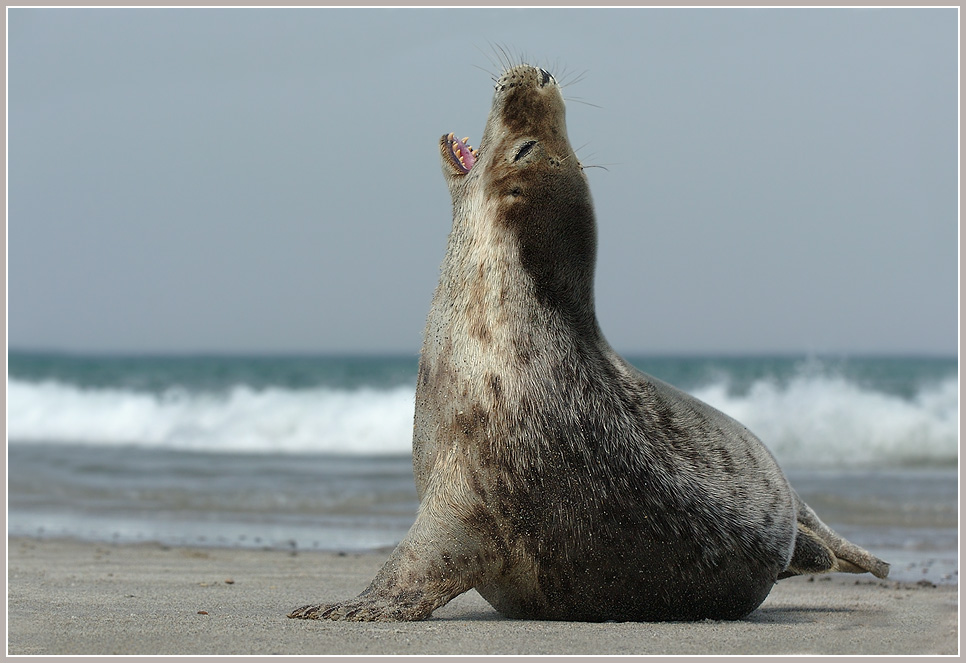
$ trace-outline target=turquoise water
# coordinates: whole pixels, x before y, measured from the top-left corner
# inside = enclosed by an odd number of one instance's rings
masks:
[[[8,356],[10,378],[27,382],[56,381],[90,389],[113,388],[159,393],[178,386],[195,391],[221,391],[242,384],[258,389],[272,387],[292,389],[323,387],[350,389],[368,386],[385,388],[414,383],[418,362],[418,356],[182,356],[82,356],[61,354],[12,352]],[[924,387],[956,377],[958,359],[941,357],[830,357],[814,358],[779,356],[775,357],[631,357],[630,361],[642,370],[685,390],[724,380],[734,394],[746,394],[757,381],[772,380],[784,385],[803,376],[840,376],[859,387],[911,399]]]
[[[417,505],[409,456],[417,357],[90,357],[15,353],[8,355],[8,534],[70,537],[109,541],[156,540],[174,544],[341,550],[360,550],[394,545],[411,525]],[[895,578],[955,583],[958,563],[958,403],[957,360],[940,358],[646,357],[631,359],[639,368],[689,391],[743,422],[768,444],[800,494],[837,530],[893,562]]]

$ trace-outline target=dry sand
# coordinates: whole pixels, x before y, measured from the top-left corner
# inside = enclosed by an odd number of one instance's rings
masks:
[[[918,586],[877,580],[869,576],[802,577],[780,581],[761,608],[743,621],[645,624],[516,621],[503,618],[472,590],[437,611],[429,621],[414,623],[345,623],[290,620],[284,614],[298,605],[350,597],[362,590],[386,558],[387,553],[347,554],[221,549],[169,548],[154,544],[122,545],[16,538],[8,540],[8,654],[540,654],[957,654],[958,592],[957,586]]]

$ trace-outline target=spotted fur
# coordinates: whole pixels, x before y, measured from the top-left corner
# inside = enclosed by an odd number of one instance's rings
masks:
[[[835,570],[888,572],[885,564],[831,532],[794,493],[768,450],[741,424],[688,395],[631,367],[610,348],[599,329],[594,309],[595,220],[587,180],[567,138],[562,97],[555,79],[543,70],[523,65],[509,68],[497,82],[493,104],[475,164],[467,171],[454,163],[448,138],[441,139],[442,167],[452,195],[454,222],[424,336],[416,395],[412,460],[420,504],[415,524],[366,591],[354,600],[298,609],[290,616],[350,620],[425,619],[432,610],[472,587],[508,617],[579,620],[654,620],[737,619],[757,608],[780,576]]]

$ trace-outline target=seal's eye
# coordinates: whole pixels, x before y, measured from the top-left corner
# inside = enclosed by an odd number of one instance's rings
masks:
[[[454,137],[454,133],[450,133],[448,137],[451,153],[454,162],[464,173],[468,173],[473,166],[477,156],[477,151],[468,144],[468,137],[461,140]]]
[[[519,160],[528,154],[536,143],[533,139],[524,143],[520,148],[514,158],[514,162]]]

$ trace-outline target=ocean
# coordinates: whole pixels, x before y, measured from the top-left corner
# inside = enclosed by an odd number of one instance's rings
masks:
[[[393,547],[411,526],[417,506],[410,456],[417,357],[234,356],[85,356],[11,351],[8,355],[7,426],[8,448],[8,536],[68,537],[118,543],[156,541],[168,545],[247,547],[299,550],[358,551]],[[837,531],[892,563],[892,579],[941,583],[958,582],[958,363],[956,358],[855,357],[628,357],[640,369],[684,389],[746,424],[771,449],[799,494]]]

